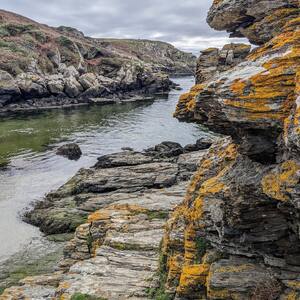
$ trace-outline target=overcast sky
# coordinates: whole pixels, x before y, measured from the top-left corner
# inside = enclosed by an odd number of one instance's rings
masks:
[[[219,47],[229,41],[226,32],[217,32],[211,29],[206,23],[206,14],[213,0],[94,0],[92,1],[84,0],[0,0],[0,8],[15,12],[33,19],[39,22],[53,26],[64,25],[74,27],[82,31],[88,36],[97,37],[132,38],[141,38],[161,40],[169,42],[181,49],[193,52],[197,54],[199,50],[213,46]]]

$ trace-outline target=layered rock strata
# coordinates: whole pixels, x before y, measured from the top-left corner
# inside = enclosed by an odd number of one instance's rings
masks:
[[[201,162],[189,185],[184,201],[175,211],[169,220],[163,243],[164,263],[167,278],[165,287],[172,298],[181,299],[300,299],[300,250],[299,187],[300,163],[297,133],[298,119],[300,52],[300,25],[298,1],[253,1],[215,0],[208,16],[209,25],[217,29],[226,29],[234,35],[242,35],[259,44],[265,44],[251,52],[244,61],[227,71],[217,74],[192,88],[191,92],[181,97],[175,115],[182,120],[198,122],[217,132],[230,136],[221,140],[210,149],[209,153]]]
[[[80,171],[77,175],[57,191],[50,194],[27,215],[27,219],[40,226],[41,230],[48,234],[63,233],[76,230],[74,237],[66,246],[64,252],[64,259],[60,262],[59,269],[55,274],[26,278],[20,282],[20,286],[6,289],[0,299],[68,299],[79,293],[106,299],[149,299],[151,291],[159,285],[159,281],[157,272],[159,268],[159,250],[164,231],[165,224],[169,214],[182,200],[188,181],[197,168],[199,160],[207,153],[207,149],[212,143],[212,139],[205,139],[184,148],[177,143],[165,142],[143,152],[126,151],[100,157],[94,168]]]
[[[251,46],[244,44],[232,44],[234,43],[225,45],[222,49],[214,48],[209,48],[202,51],[197,61],[196,72],[196,84],[201,84],[201,83],[210,79],[218,73],[226,71],[230,69],[234,66],[242,62],[250,52]]]

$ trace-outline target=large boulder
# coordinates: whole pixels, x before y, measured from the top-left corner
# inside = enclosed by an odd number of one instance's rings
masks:
[[[99,84],[98,83],[96,75],[93,73],[88,73],[81,75],[78,80],[84,89],[86,90],[95,86]]]
[[[81,85],[76,79],[75,77],[69,77],[65,79],[65,86],[64,91],[70,98],[74,98],[78,96],[83,90],[82,86]]]
[[[64,89],[64,79],[62,75],[52,75],[47,78],[47,86],[50,93],[54,95],[59,95],[63,93]]]
[[[272,1],[260,0],[216,0],[211,7],[207,19],[208,24],[213,28],[217,30],[226,30],[230,32],[232,37],[245,37],[249,39],[251,43],[258,44],[262,44],[270,40],[281,32],[284,25],[289,21],[299,16],[299,4],[298,0],[276,0]]]
[[[16,80],[19,87],[23,96],[28,99],[35,98],[40,98],[49,96],[49,91],[48,91],[46,82],[44,78],[36,74],[32,73],[23,73],[19,75],[18,75]]]
[[[5,71],[0,70],[0,105],[4,105],[19,97],[21,93],[19,88],[16,82],[12,76],[8,73]]]

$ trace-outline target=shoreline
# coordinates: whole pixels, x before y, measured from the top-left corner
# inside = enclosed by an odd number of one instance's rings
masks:
[[[143,263],[147,263],[149,254],[154,255],[151,259],[153,265],[152,270],[147,276],[154,275],[156,268],[156,257],[155,253],[158,249],[159,243],[162,236],[162,228],[171,210],[181,202],[189,179],[197,168],[199,162],[213,141],[201,139],[195,144],[182,147],[177,143],[165,142],[140,152],[134,151],[125,151],[106,155],[99,158],[95,166],[86,170],[81,170],[71,179],[54,193],[50,193],[42,202],[36,204],[34,210],[30,212],[31,216],[39,213],[39,209],[47,209],[41,219],[46,225],[50,239],[53,234],[64,234],[76,230],[74,237],[64,248],[64,259],[60,260],[57,270],[67,272],[70,267],[78,262],[88,261],[91,257],[92,248],[100,241],[94,227],[91,245],[88,238],[90,232],[80,228],[88,228],[84,224],[91,219],[93,214],[97,215],[97,210],[106,211],[111,209],[113,214],[127,214],[132,215],[139,219],[129,226],[136,226],[140,223],[141,228],[133,230],[145,230],[143,239],[135,242],[125,235],[126,241],[116,240],[109,245],[116,257],[133,250],[132,255],[146,255]],[[68,205],[60,203],[60,197],[68,197],[70,185],[75,187],[72,182],[84,180],[86,175],[102,182],[108,180],[116,187],[108,186],[100,190],[92,188],[98,186],[96,182],[90,186],[90,190],[82,191],[82,196],[74,194],[81,211],[86,211],[85,217],[71,226],[71,231],[64,225],[64,221],[69,222],[70,215],[66,214],[60,226],[57,219],[53,224],[57,227],[49,233],[51,214],[55,217],[56,213],[62,214],[62,211],[52,213],[47,210],[49,197],[54,205],[53,210],[63,206],[66,213],[69,209]],[[35,286],[42,290],[44,285],[40,283],[44,275],[32,277]],[[4,293],[14,294],[14,287],[7,289]],[[105,252],[108,245],[106,241],[102,248]],[[73,219],[76,214],[73,207],[72,212]],[[54,272],[52,276],[56,276],[61,273]],[[103,179],[108,175],[111,179]],[[35,223],[44,231],[40,224]],[[96,198],[101,195],[101,201]],[[146,221],[148,225],[141,225]],[[92,224],[96,225],[94,218]],[[156,237],[150,238],[155,233]],[[134,271],[129,268],[129,273]],[[120,186],[117,182],[123,182]],[[136,287],[137,291],[142,288]],[[132,172],[136,175],[130,176]],[[20,282],[27,282],[26,279]],[[116,284],[120,284],[117,279]],[[23,289],[19,286],[18,290]],[[96,178],[93,174],[95,171]]]
[[[166,127],[170,126],[171,131],[174,126],[174,129],[178,130],[178,126],[181,127],[182,125],[182,132],[186,134],[187,136],[191,134],[194,130],[186,129],[190,127],[191,126],[186,126],[183,124],[177,125],[178,122],[171,117],[172,106],[174,101],[174,105],[178,99],[178,96],[180,92],[176,90],[175,90],[169,95],[169,99],[167,102],[164,98],[159,101],[155,102],[149,106],[145,106],[142,111],[146,110],[145,111],[146,115],[145,116],[141,115],[140,116],[141,108],[138,109],[138,114],[137,116],[135,112],[134,114],[135,108],[133,111],[133,116],[136,123],[136,117],[142,118],[139,122],[140,122],[145,119],[143,118],[147,117],[151,116],[150,119],[152,120],[158,117],[162,120],[166,120],[160,125],[168,126]],[[53,156],[53,158],[55,157],[55,161],[57,161],[55,164],[57,169],[58,168],[62,168],[60,166],[62,165],[67,166],[67,170],[69,168],[68,165],[74,165],[74,163],[69,162],[65,159]],[[42,165],[38,164],[38,169],[47,167],[49,173],[51,174],[53,173],[53,175],[49,175],[47,176],[55,177],[59,177],[62,175],[55,172],[54,173],[51,171],[52,169],[50,165],[49,167],[46,159],[43,163],[41,160],[41,164]],[[189,88],[190,84],[192,84],[192,77],[187,77],[189,78],[184,78],[180,80],[179,81],[184,89],[184,90],[188,88]],[[111,148],[111,149],[109,153],[111,153],[115,151],[119,148],[121,149],[121,145],[126,146],[131,146],[133,145],[128,145],[128,143],[126,143],[126,138],[118,147],[118,144],[117,144],[109,148]],[[153,140],[158,142],[162,138],[157,137],[161,135],[160,131],[159,133],[158,131],[154,136],[150,135],[148,139],[149,140]],[[24,171],[19,172],[21,173],[16,175],[19,176],[24,176],[26,175],[22,175],[25,171],[27,174],[26,178],[28,175],[30,180],[30,170],[27,170],[27,165],[24,170]],[[19,170],[23,170],[23,167],[20,166],[24,164],[20,161],[21,162],[14,162],[14,166],[16,163],[17,169],[22,168]],[[96,108],[91,110],[89,114],[92,112],[92,113],[91,117],[94,118],[94,114],[98,111],[97,106],[94,107]],[[137,135],[135,139],[133,135],[130,137],[134,139],[132,140],[139,139],[139,135],[138,132],[143,129],[141,128],[137,130]],[[154,143],[146,142],[144,140],[145,146],[142,146],[142,148],[138,147],[138,149],[149,147],[146,145],[150,145]],[[184,144],[188,143],[190,141],[194,140],[194,137],[193,139],[189,138],[185,138],[186,142],[181,142]],[[71,168],[75,170],[70,172],[69,173],[73,175],[76,171],[76,164],[77,166],[76,162],[74,168],[73,167]],[[97,147],[97,151],[101,151],[102,143],[100,143]],[[97,120],[95,119],[92,123],[93,128],[95,126],[95,122],[99,123],[98,118]],[[119,128],[123,128],[124,124],[122,126],[122,122],[118,125],[114,125]],[[85,161],[88,154],[85,152],[86,150],[85,151],[84,151],[85,157],[83,157],[84,162]],[[38,195],[38,190],[35,191],[30,191],[34,193],[32,194]],[[111,114],[109,110],[104,109],[104,112],[107,113]],[[39,176],[40,178],[44,178],[44,174],[40,174]],[[118,109],[112,111],[115,111],[119,113],[122,112]],[[88,165],[94,164],[92,163],[83,163],[87,166]],[[126,128],[123,134],[126,136],[127,129]],[[59,186],[64,183],[67,179],[67,178],[63,180],[63,181]],[[180,139],[176,138],[176,134],[175,136],[174,134],[175,140],[181,140],[181,137]],[[164,134],[162,135],[166,138],[169,136]],[[153,125],[149,125],[153,127],[152,128],[151,132],[154,130]],[[51,113],[51,110],[50,112],[50,116],[52,116],[54,112]],[[27,198],[26,194],[23,194],[24,197]],[[166,125],[170,122],[171,120],[171,123],[170,125]],[[7,184],[6,182],[6,186],[10,185],[11,183]],[[127,108],[131,110],[131,106]],[[30,124],[30,128],[34,125]],[[96,149],[94,150],[91,149],[92,152],[96,150]],[[19,200],[15,199],[13,200],[17,201]],[[72,113],[69,117],[71,118]],[[171,125],[173,122],[174,124],[175,125]],[[155,110],[152,112],[153,108]],[[101,114],[101,113],[102,109],[100,112],[100,116]],[[34,197],[37,198],[35,197],[39,198],[39,196]],[[171,103],[168,101],[172,101]],[[30,130],[34,130],[34,128]],[[82,165],[82,161],[80,164]],[[3,173],[4,177],[5,173]],[[83,114],[86,115],[86,113]],[[167,123],[164,122],[168,121],[167,122]],[[157,124],[157,122],[154,123]],[[99,139],[99,137],[96,138]],[[9,200],[8,197],[7,200]],[[99,114],[98,112],[97,115]],[[143,123],[144,125],[144,120]],[[185,130],[183,129],[186,128]],[[201,130],[200,133],[202,132]]]

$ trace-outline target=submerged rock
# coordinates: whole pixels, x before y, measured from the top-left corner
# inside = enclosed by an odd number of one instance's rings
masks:
[[[71,160],[77,160],[81,157],[82,153],[82,152],[78,144],[74,143],[69,143],[71,144],[66,144],[62,146],[57,149],[56,154],[59,155],[64,156]]]

